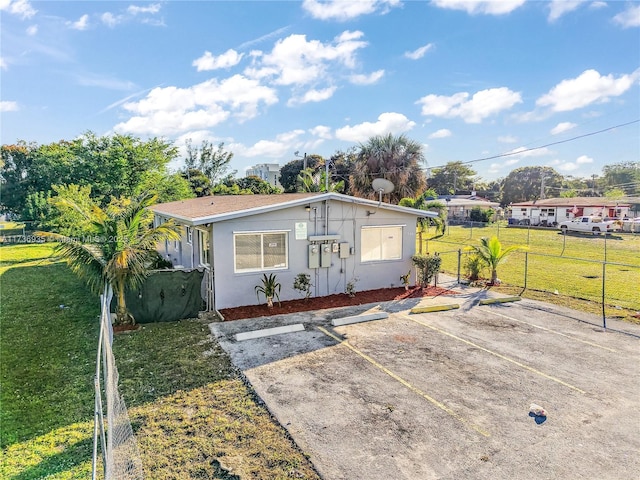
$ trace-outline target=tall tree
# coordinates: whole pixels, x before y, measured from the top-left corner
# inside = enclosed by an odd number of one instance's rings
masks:
[[[298,177],[300,173],[305,167],[305,161],[307,168],[311,169],[315,172],[319,167],[320,165],[324,166],[324,158],[319,155],[312,154],[310,155],[306,155],[306,159],[295,159],[282,166],[280,170],[279,182],[285,193],[293,193],[298,191]]]
[[[625,194],[629,196],[634,196],[640,194],[640,161],[634,162],[622,162],[604,166],[603,171],[604,189],[609,190],[618,188],[624,190]]]
[[[187,154],[185,160],[185,173],[190,180],[190,170],[197,170],[207,177],[211,186],[218,184],[230,173],[230,163],[234,154],[224,149],[224,142],[220,142],[215,146],[207,140],[203,140],[200,147],[194,147],[191,139],[186,139],[186,146]]]
[[[47,195],[51,190],[53,185],[62,185],[75,184],[81,186],[91,186],[92,198],[99,200],[102,206],[106,205],[111,197],[132,196],[145,176],[151,172],[166,173],[168,163],[177,156],[177,149],[169,142],[155,138],[145,141],[131,136],[115,134],[110,136],[98,137],[91,131],[72,141],[62,141],[45,145],[33,143],[19,142],[15,145],[2,145],[2,152],[1,209],[19,215],[23,213],[27,196],[39,192]]]
[[[414,198],[425,189],[425,177],[422,167],[424,160],[422,145],[410,139],[403,135],[397,136],[389,135],[371,137],[365,144],[361,144],[350,175],[350,193],[359,197],[374,199],[378,197],[378,193],[373,190],[372,185],[373,180],[377,178],[383,178],[390,181],[394,184],[394,191],[387,197],[389,202],[397,204],[404,197]]]
[[[544,187],[545,198],[549,196],[558,196],[554,193],[548,196],[547,192],[559,192],[564,178],[551,167],[544,167],[536,166],[534,167],[521,167],[510,172],[505,179],[503,187],[502,204],[504,206],[514,203],[526,201],[531,201],[542,198],[541,194]]]
[[[101,293],[106,283],[111,286],[117,298],[117,324],[134,324],[135,320],[127,308],[125,298],[126,288],[137,288],[148,274],[149,265],[157,258],[156,245],[162,241],[179,239],[180,227],[169,221],[157,227],[152,227],[153,213],[147,208],[156,201],[155,196],[148,192],[132,199],[123,198],[115,199],[104,209],[95,204],[91,205],[82,205],[61,197],[57,202],[59,207],[74,209],[87,222],[88,228],[81,239],[71,239],[59,233],[37,232],[38,234],[60,242],[56,248],[58,253],[66,259],[72,271],[82,278],[94,292]]]
[[[427,180],[428,187],[435,190],[440,195],[445,195],[454,194],[459,191],[470,191],[474,190],[474,184],[477,180],[476,175],[478,173],[471,168],[459,161],[449,162],[443,167],[437,168],[432,168],[430,177]]]

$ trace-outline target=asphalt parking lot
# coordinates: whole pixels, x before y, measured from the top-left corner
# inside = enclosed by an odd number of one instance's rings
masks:
[[[598,321],[595,317],[531,300],[483,306],[478,304],[480,292],[466,288],[455,296],[430,300],[460,304],[460,309],[420,314],[408,313],[420,301],[414,299],[382,304],[211,324],[211,330],[236,365],[242,370],[266,405],[308,455],[324,479],[638,479],[640,464],[640,327],[609,322],[610,328],[618,326],[639,336],[610,332],[579,320]],[[236,342],[236,332],[302,323],[304,331]],[[386,319],[333,327],[331,319],[380,310],[390,313]],[[545,407],[548,417],[529,416],[531,402]]]

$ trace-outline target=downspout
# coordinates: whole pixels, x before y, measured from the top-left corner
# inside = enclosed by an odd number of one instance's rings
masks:
[[[210,283],[210,292],[207,293],[210,298],[210,309],[223,321],[225,320],[223,315],[218,311],[216,307],[215,296],[215,285],[214,262],[215,257],[214,250],[214,245],[213,226],[212,224],[209,231],[210,255],[210,263],[209,267]]]

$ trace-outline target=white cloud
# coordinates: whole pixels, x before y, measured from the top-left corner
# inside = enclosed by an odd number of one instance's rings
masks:
[[[590,3],[589,8],[592,9],[598,9],[603,8],[608,6],[608,4],[604,1],[594,1]]]
[[[73,75],[77,83],[82,86],[99,87],[114,90],[122,90],[124,91],[133,89],[135,86],[134,82],[119,79],[111,76],[91,73],[81,72]]]
[[[507,136],[499,136],[497,140],[502,143],[515,143],[517,142],[517,138],[513,136],[505,135]]]
[[[640,4],[629,4],[626,10],[618,14],[613,17],[613,21],[618,24],[622,26],[623,28],[640,27]]]
[[[8,64],[4,58],[0,57],[0,68],[1,70],[5,70],[8,69]]]
[[[311,89],[306,92],[303,96],[299,97],[293,97],[288,101],[287,105],[291,106],[294,105],[307,103],[312,102],[320,102],[328,99],[332,97],[335,92],[337,88],[334,86],[323,89]]]
[[[292,35],[278,41],[270,53],[258,55],[256,51],[253,56],[256,65],[245,70],[245,74],[253,78],[270,78],[277,85],[308,85],[326,79],[328,75],[328,67],[334,65],[341,65],[350,69],[354,68],[356,64],[355,53],[360,49],[366,46],[367,42],[360,40],[363,35],[360,31],[346,31],[336,37],[329,43],[323,43],[317,40],[307,41],[306,36],[298,34]]]
[[[422,106],[422,114],[426,116],[432,116],[450,118],[460,117],[467,123],[481,123],[483,119],[492,115],[511,108],[518,103],[522,103],[521,94],[504,87],[478,91],[470,98],[469,92],[460,92],[448,97],[431,94],[421,98],[416,103]]]
[[[332,137],[331,132],[331,128],[327,126],[321,125],[319,125],[308,130],[313,135],[322,139],[331,139]]]
[[[210,128],[226,120],[231,116],[237,117],[240,121],[255,117],[261,104],[270,105],[278,101],[275,90],[259,84],[256,80],[249,79],[240,75],[235,75],[221,81],[214,79],[186,88],[173,87],[153,88],[141,101],[124,103],[124,109],[135,115],[128,120],[117,125],[114,130],[129,133],[173,136],[184,131]]]
[[[588,0],[552,0],[549,5],[550,13],[549,11],[548,21],[553,22],[565,14],[570,12],[578,8],[582,4]]]
[[[83,14],[77,21],[73,22],[66,22],[69,27],[70,28],[76,30],[83,31],[88,29],[89,25],[89,15],[87,14]]]
[[[576,78],[562,81],[535,102],[537,106],[549,106],[553,112],[569,111],[584,107],[593,103],[603,103],[608,102],[610,98],[619,96],[626,92],[640,77],[640,69],[630,74],[622,75],[616,79],[613,75],[601,76],[599,72],[591,69],[585,71]]]
[[[241,152],[242,155],[248,157],[263,157],[278,158],[290,153],[295,147],[299,140],[300,135],[305,134],[304,130],[298,129],[277,135],[275,140],[260,140],[250,147]]]
[[[509,156],[514,157],[519,159],[524,158],[538,157],[543,156],[548,156],[554,153],[546,147],[533,149],[530,150],[526,147],[519,147],[507,152]]]
[[[31,36],[35,36],[37,34],[38,30],[38,25],[30,25],[26,30],[27,35]]]
[[[359,142],[364,141],[373,136],[391,133],[396,134],[405,132],[412,129],[416,124],[412,121],[402,114],[393,112],[381,113],[376,122],[364,122],[360,124],[352,126],[347,126],[337,129],[335,133],[336,138],[346,141]]]
[[[13,101],[0,101],[0,112],[4,112],[17,111],[19,110],[19,106],[17,102]]]
[[[315,0],[304,0],[302,7],[316,19],[325,20],[333,20],[344,21],[355,18],[361,15],[370,14],[377,12],[384,14],[388,12],[390,8],[400,5],[400,0],[327,0],[323,1]]]
[[[413,51],[408,51],[404,53],[404,57],[414,60],[416,60],[422,58],[426,53],[434,48],[434,45],[431,43],[428,44],[423,46]]]
[[[585,155],[582,155],[575,160],[575,162],[558,162],[556,168],[561,171],[568,172],[579,170],[582,166],[594,163],[594,159]]]
[[[469,14],[483,14],[500,15],[507,14],[523,5],[526,0],[503,0],[499,1],[493,0],[433,0],[432,4],[441,8],[466,11]]]
[[[433,139],[440,138],[444,138],[452,136],[452,132],[450,130],[446,129],[439,129],[428,136],[428,138]]]
[[[158,3],[154,4],[151,4],[145,7],[138,6],[134,5],[130,5],[127,9],[127,12],[133,15],[136,15],[142,13],[157,14],[160,10],[162,6]]]
[[[578,125],[577,124],[569,122],[561,122],[556,125],[550,132],[552,135],[556,135],[570,130],[576,127]]]
[[[101,21],[107,26],[112,28],[116,26],[118,24],[122,22],[123,18],[123,17],[119,15],[117,16],[113,14],[110,12],[104,12],[100,17]]]
[[[244,55],[239,53],[232,49],[230,49],[218,56],[213,56],[211,52],[205,51],[204,55],[192,62],[192,66],[196,67],[197,71],[207,71],[224,68],[228,68],[236,65],[240,62]]]
[[[0,0],[0,10],[19,16],[22,19],[28,19],[34,16],[38,12],[32,6],[28,0]]]
[[[368,75],[364,74],[354,74],[349,77],[349,81],[353,84],[358,85],[367,85],[374,84],[384,76],[385,72],[384,70],[377,70]]]
[[[161,11],[161,3],[156,3],[143,6],[131,5],[117,14],[110,12],[105,12],[100,16],[100,20],[107,26],[112,28],[119,24],[132,21],[149,25],[160,26],[164,26],[164,22],[155,15]]]
[[[285,26],[268,33],[257,38],[243,42],[242,44],[238,46],[238,50],[243,50],[253,45],[279,36],[285,32],[291,27]]]

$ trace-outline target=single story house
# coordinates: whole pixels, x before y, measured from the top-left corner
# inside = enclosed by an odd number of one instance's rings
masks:
[[[263,274],[275,274],[282,287],[280,300],[303,298],[293,287],[295,277],[302,273],[310,275],[313,296],[323,296],[345,292],[348,282],[355,282],[356,290],[367,290],[401,285],[400,277],[412,268],[412,258],[416,249],[416,225],[419,217],[436,217],[436,213],[331,192],[266,195],[211,196],[153,205],[156,224],[172,219],[184,227],[180,241],[167,242],[159,248],[161,254],[173,263],[175,268],[190,269],[203,267],[207,270],[205,292],[208,309],[214,310],[258,303],[254,287],[262,285]]]
[[[592,215],[611,218],[624,218],[630,215],[631,203],[613,200],[602,197],[574,197],[572,198],[551,198],[511,204],[511,217],[514,223],[538,226],[552,226],[575,217]]]
[[[436,200],[447,206],[447,217],[449,221],[453,220],[462,221],[468,221],[472,209],[476,208],[480,208],[484,210],[488,209],[492,209],[500,214],[501,210],[499,202],[493,202],[483,197],[477,196],[475,192],[471,192],[471,195],[442,195]]]

